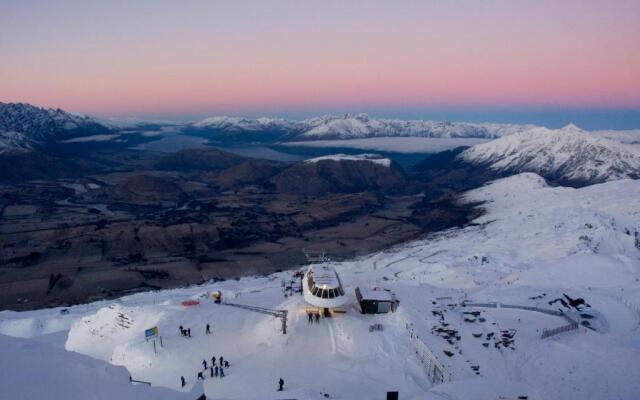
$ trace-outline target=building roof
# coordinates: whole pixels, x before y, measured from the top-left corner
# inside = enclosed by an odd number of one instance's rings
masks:
[[[340,286],[340,282],[335,271],[332,267],[325,265],[315,265],[311,267],[311,272],[316,286],[322,288],[326,287],[327,288],[336,288]]]
[[[358,288],[363,300],[387,301],[392,301],[392,297],[391,293],[385,290],[379,289],[362,288]]]

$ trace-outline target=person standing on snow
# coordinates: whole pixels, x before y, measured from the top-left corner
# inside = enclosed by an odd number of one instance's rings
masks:
[[[224,366],[223,365],[223,356],[221,356],[219,360],[220,364],[220,367]]]
[[[218,366],[215,366],[215,377],[218,377],[219,370]]]
[[[205,360],[204,359],[202,363],[203,365],[203,369],[206,370],[207,368],[207,361]]]
[[[198,372],[197,377],[197,379],[202,380],[204,380],[204,377],[202,372]]]
[[[186,381],[184,377],[185,376],[181,376],[181,387],[185,387],[186,383]]]
[[[214,377],[214,368],[212,365],[210,368],[210,377]]]
[[[284,384],[284,380],[281,378],[280,378],[278,383],[279,385],[278,391],[283,391]]]
[[[212,356],[211,361],[212,366],[215,366],[216,362],[216,357],[214,356]]]
[[[220,376],[221,378],[225,376],[224,373],[224,371],[222,367],[220,367]]]
[[[208,335],[211,334],[210,325],[208,322],[206,325],[206,329],[205,333]]]

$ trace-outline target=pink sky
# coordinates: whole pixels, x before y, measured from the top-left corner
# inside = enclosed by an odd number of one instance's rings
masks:
[[[102,115],[259,113],[271,110],[298,111],[333,109],[353,110],[392,107],[497,107],[640,108],[640,1],[537,0],[533,1],[279,1],[56,1],[6,0],[0,3],[0,101],[21,101]]]

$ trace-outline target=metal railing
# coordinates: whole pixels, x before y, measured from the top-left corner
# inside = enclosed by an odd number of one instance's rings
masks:
[[[451,374],[447,372],[445,368],[442,364],[428,347],[413,330],[413,327],[407,323],[406,328],[410,335],[411,340],[415,348],[416,353],[431,383],[435,386],[451,380]]]
[[[575,322],[570,323],[570,324],[551,329],[543,329],[541,336],[541,339],[543,339],[563,333],[573,331],[578,329],[580,325],[576,322]]]

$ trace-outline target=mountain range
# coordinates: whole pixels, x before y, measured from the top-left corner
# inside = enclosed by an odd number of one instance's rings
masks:
[[[275,118],[210,117],[194,123],[146,122],[140,120],[119,122],[65,112],[61,109],[41,108],[22,103],[0,103],[0,153],[25,155],[24,175],[32,178],[38,175],[30,171],[29,165],[37,165],[40,172],[43,166],[27,154],[34,152],[40,157],[53,155],[51,149],[59,150],[67,145],[92,143],[98,146],[116,146],[129,149],[136,140],[151,141],[170,135],[199,136],[212,143],[258,143],[265,145],[333,140],[348,148],[349,139],[374,141],[383,138],[422,140],[434,139],[451,141],[453,147],[466,145],[462,138],[483,139],[487,142],[430,157],[416,166],[415,171],[433,177],[433,170],[449,172],[462,169],[468,172],[465,176],[482,175],[480,182],[489,177],[505,176],[523,172],[533,172],[539,174],[552,183],[580,186],[612,180],[640,177],[640,148],[636,145],[640,139],[639,131],[615,131],[589,132],[571,124],[561,129],[551,129],[529,125],[483,123],[479,124],[435,121],[382,119],[372,118],[364,114],[337,116],[326,116],[297,121]],[[320,155],[328,155],[333,150],[325,149]],[[145,132],[145,126],[153,130]],[[14,157],[9,163],[17,162]]]
[[[281,133],[279,140],[284,141],[298,141],[387,137],[463,138],[495,138],[529,129],[534,125],[499,124],[489,123],[478,124],[440,121],[386,119],[372,118],[365,114],[347,115],[341,116],[323,116],[297,121],[269,118],[252,119],[232,117],[217,117],[207,118],[193,124],[194,128],[230,134],[249,133]]]

